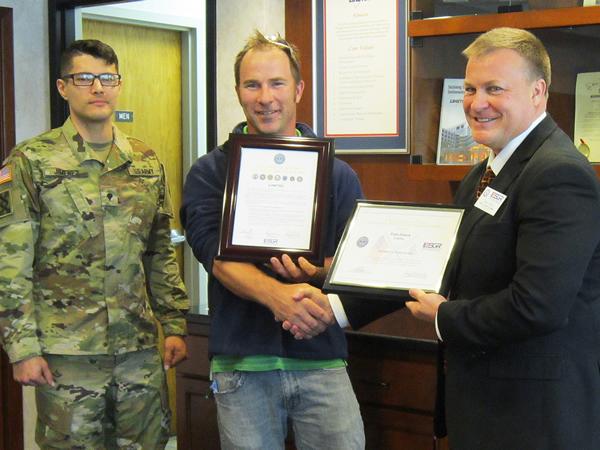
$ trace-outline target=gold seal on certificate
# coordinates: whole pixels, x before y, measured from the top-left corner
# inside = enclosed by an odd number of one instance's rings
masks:
[[[330,176],[334,156],[333,139],[277,137],[259,135],[231,134],[227,145],[228,159],[228,168],[221,223],[218,258],[242,261],[267,261],[272,256],[279,256],[284,253],[294,257],[304,256],[312,262],[321,264],[323,260],[321,236],[325,226]]]
[[[434,204],[430,205],[377,201],[358,201],[345,230],[324,285],[324,291],[365,297],[395,300],[406,300],[408,288],[416,288],[431,292],[438,292],[453,247],[464,210],[458,207]]]

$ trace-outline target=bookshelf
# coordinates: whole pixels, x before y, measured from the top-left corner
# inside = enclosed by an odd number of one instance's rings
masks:
[[[552,63],[552,78],[548,111],[564,131],[573,138],[576,74],[582,72],[600,71],[600,6],[547,9],[508,13],[421,19],[409,21],[407,29],[410,42],[409,54],[410,76],[409,125],[411,154],[420,155],[424,164],[409,166],[409,179],[421,181],[458,181],[467,173],[469,166],[435,166],[443,78],[463,78],[466,62],[460,52],[473,41],[477,35],[495,27],[509,26],[528,29],[538,36],[547,47]],[[600,174],[600,166],[595,166],[596,173]]]

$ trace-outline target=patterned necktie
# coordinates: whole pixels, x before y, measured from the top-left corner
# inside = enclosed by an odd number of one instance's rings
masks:
[[[488,186],[495,177],[495,175],[491,168],[492,167],[487,167],[487,168],[482,177],[480,180],[476,193],[476,199],[478,199],[487,186]]]

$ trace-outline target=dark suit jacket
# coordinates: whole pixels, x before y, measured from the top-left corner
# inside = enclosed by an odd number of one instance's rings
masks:
[[[462,182],[457,192],[456,203],[467,208],[441,290],[451,301],[442,304],[438,313],[438,324],[445,347],[445,412],[451,450],[600,450],[600,185],[594,171],[548,115],[528,136],[514,153],[490,186],[508,197],[493,217],[474,207],[476,188],[487,162],[475,166]],[[350,323],[363,323],[389,311],[391,305],[371,303],[370,309],[364,312],[364,303],[342,297]],[[444,369],[440,367],[438,407],[444,404]],[[438,422],[437,435],[443,434],[444,426]]]
[[[458,236],[445,281],[451,301],[442,304],[438,312],[438,326],[444,342],[446,359],[446,416],[450,446],[454,450],[600,450],[600,187],[595,172],[548,115],[532,132],[510,158],[490,187],[508,196],[494,217],[473,207],[476,187],[486,162],[475,167],[465,178],[457,191],[456,203],[467,208]]]

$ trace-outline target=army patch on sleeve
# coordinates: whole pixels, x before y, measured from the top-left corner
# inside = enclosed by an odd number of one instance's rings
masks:
[[[0,170],[0,185],[5,183],[8,182],[12,181],[12,169],[10,165],[9,165],[2,167]]]
[[[2,192],[0,192],[0,218],[7,216],[13,213],[11,200],[10,190],[5,190]]]

